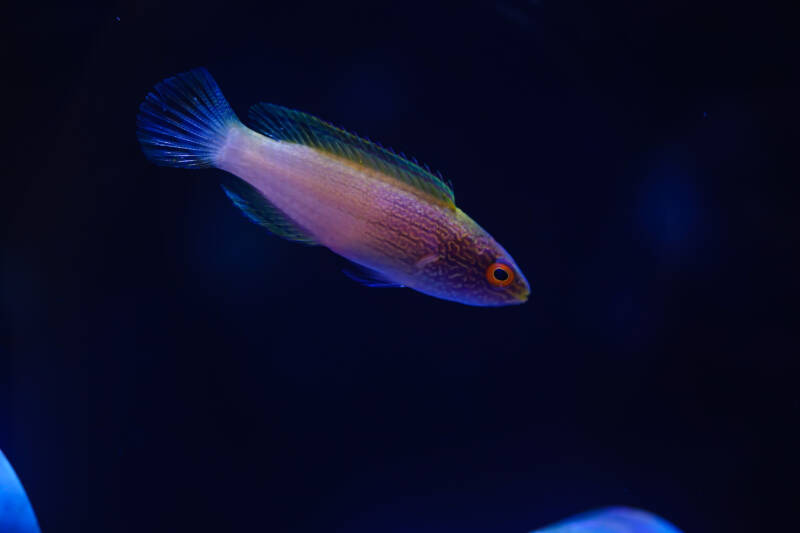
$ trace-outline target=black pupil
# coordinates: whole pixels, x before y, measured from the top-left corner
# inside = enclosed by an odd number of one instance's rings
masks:
[[[503,269],[499,268],[498,268],[494,270],[493,274],[495,279],[499,281],[505,281],[507,280],[509,276],[508,272]]]

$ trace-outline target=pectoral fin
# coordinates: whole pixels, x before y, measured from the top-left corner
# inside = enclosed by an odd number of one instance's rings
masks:
[[[416,267],[420,269],[440,259],[440,254],[430,254],[423,257],[418,260],[415,264]]]

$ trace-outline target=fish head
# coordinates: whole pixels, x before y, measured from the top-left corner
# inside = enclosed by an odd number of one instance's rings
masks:
[[[458,208],[455,219],[457,230],[440,245],[438,257],[435,261],[427,260],[425,268],[428,272],[428,289],[423,291],[435,296],[469,305],[482,306],[503,306],[520,304],[526,302],[530,292],[530,287],[526,278],[509,253],[486,231]]]

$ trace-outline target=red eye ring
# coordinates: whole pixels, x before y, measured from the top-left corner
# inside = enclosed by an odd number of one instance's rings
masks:
[[[494,262],[486,269],[486,277],[490,284],[497,287],[505,287],[511,284],[514,280],[514,271],[507,265],[502,263]]]

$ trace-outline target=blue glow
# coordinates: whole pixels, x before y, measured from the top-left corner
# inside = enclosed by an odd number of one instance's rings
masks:
[[[653,177],[644,184],[640,192],[638,209],[639,221],[649,240],[651,247],[661,256],[680,258],[691,252],[698,245],[699,237],[703,232],[698,227],[700,223],[700,210],[698,194],[691,180],[680,172],[676,171]]]
[[[0,530],[4,533],[41,533],[32,508],[25,492],[11,465],[6,458],[2,451],[0,451]]]
[[[531,533],[681,533],[681,531],[663,519],[652,514],[641,510],[623,507],[611,507],[578,515],[543,529],[536,530]]]

